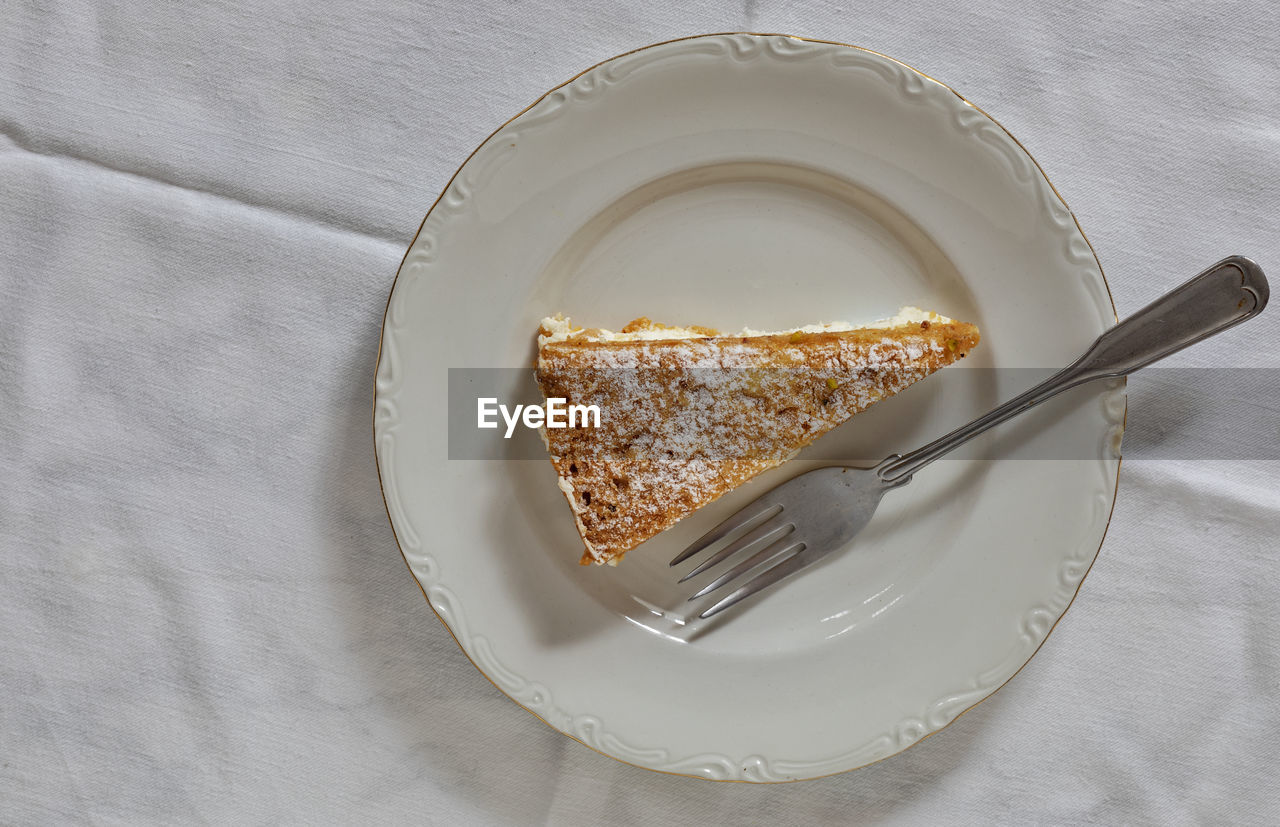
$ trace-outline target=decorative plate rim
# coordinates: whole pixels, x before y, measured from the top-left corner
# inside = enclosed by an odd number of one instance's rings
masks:
[[[416,263],[427,265],[433,257],[428,238],[425,251],[420,244],[433,217],[442,220],[465,204],[471,188],[462,174],[493,138],[553,96],[561,96],[552,113],[575,93],[591,94],[616,82],[616,77],[595,78],[592,73],[629,56],[685,42],[725,39],[729,52],[738,57],[764,50],[784,59],[812,46],[836,46],[869,55],[898,67],[898,91],[909,97],[922,96],[931,83],[949,92],[976,115],[965,118],[963,109],[955,111],[954,125],[990,143],[992,139],[1012,141],[1018,152],[1011,156],[1003,145],[991,144],[1015,166],[1014,175],[1020,184],[1038,188],[1042,206],[1053,222],[1065,228],[1063,212],[1085,244],[1083,250],[1068,242],[1067,259],[1074,262],[1085,257],[1097,268],[1101,286],[1116,319],[1114,298],[1097,255],[1075,216],[1034,157],[1002,124],[948,85],[889,55],[848,43],[776,33],[730,31],[686,36],[653,43],[600,61],[551,89],[493,130],[460,164],[426,213],[396,272],[384,311],[375,366],[372,426],[379,487],[398,550],[429,606],[473,666],[503,694],[554,729],[604,756],[651,771],[719,781],[778,783],[814,779],[860,769],[898,753],[944,729],[1006,685],[1031,661],[1073,604],[1105,541],[1118,496],[1121,461],[1119,446],[1127,419],[1126,380],[1118,380],[1103,396],[1103,407],[1111,425],[1107,440],[1115,463],[1109,504],[1097,502],[1107,510],[1097,548],[1088,556],[1070,557],[1060,566],[1059,581],[1067,592],[1063,608],[1034,606],[1022,615],[1020,640],[1032,644],[1029,653],[1016,652],[977,677],[970,686],[946,693],[919,716],[903,718],[891,732],[839,755],[816,761],[779,761],[755,754],[738,759],[705,753],[672,760],[664,749],[631,747],[607,732],[599,718],[588,714],[573,715],[556,707],[547,688],[527,680],[501,665],[485,637],[470,634],[455,596],[438,578],[434,560],[423,551],[399,505],[387,491],[392,462],[388,428],[398,421],[392,399],[400,384],[394,351],[394,303],[406,268]],[[1004,662],[1014,658],[1022,660],[1009,676],[987,687],[980,676],[1004,670]],[[420,576],[404,546],[412,545],[426,573]],[[1016,168],[1021,159],[1031,162],[1026,175]],[[578,91],[572,87],[585,77],[584,88]]]

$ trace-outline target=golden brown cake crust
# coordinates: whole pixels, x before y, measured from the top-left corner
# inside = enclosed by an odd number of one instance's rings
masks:
[[[539,351],[537,378],[545,398],[565,398],[569,404],[597,404],[602,411],[600,428],[544,428],[548,449],[586,548],[581,562],[611,562],[702,506],[783,461],[854,414],[967,354],[980,341],[977,327],[966,323],[925,321],[890,328],[740,337],[700,329],[708,338],[589,341],[584,336],[545,343]],[[635,330],[664,329],[643,318],[627,326]]]

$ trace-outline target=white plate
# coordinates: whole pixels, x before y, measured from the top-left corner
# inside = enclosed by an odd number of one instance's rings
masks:
[[[665,563],[688,541],[769,487],[828,457],[876,458],[921,444],[1022,389],[1027,376],[977,367],[1060,367],[1116,320],[1107,287],[1088,242],[1033,160],[1001,126],[946,87],[889,58],[856,47],[777,36],[723,33],[659,44],[608,60],[553,91],[494,133],[463,165],[428,215],[404,260],[389,301],[376,380],[375,443],[385,497],[400,548],[433,607],[472,661],[506,694],[554,727],[602,753],[645,768],[719,779],[770,781],[815,777],[858,767],[895,753],[945,725],[1003,684],[1032,656],[1071,601],[1099,549],[1114,499],[1125,400],[1123,384],[1081,388],[987,437],[967,458],[938,462],[886,502],[851,549],[698,635],[651,608],[675,609],[686,588],[675,585]],[[447,368],[529,366],[539,318],[560,311],[592,326],[618,326],[637,316],[730,329],[789,327],[820,320],[869,321],[910,303],[979,324],[984,340],[971,359],[855,418],[799,459],[736,491],[638,549],[618,568],[578,566],[581,546],[549,461],[450,460],[446,426]],[[1048,439],[1056,458],[1009,459],[1010,453]]]

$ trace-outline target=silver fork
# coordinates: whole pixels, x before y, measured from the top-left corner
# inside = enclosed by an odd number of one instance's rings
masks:
[[[692,602],[754,571],[756,575],[698,615],[706,619],[802,570],[845,545],[869,522],[885,492],[906,485],[921,468],[989,429],[1070,388],[1092,380],[1123,376],[1259,314],[1267,303],[1269,288],[1260,267],[1248,258],[1235,255],[1221,261],[1099,336],[1080,358],[1045,381],[973,421],[910,453],[891,455],[872,468],[825,467],[798,476],[763,495],[705,534],[673,559],[669,565],[676,566],[726,540],[731,541],[680,579],[681,584],[734,557],[746,557],[691,596]]]

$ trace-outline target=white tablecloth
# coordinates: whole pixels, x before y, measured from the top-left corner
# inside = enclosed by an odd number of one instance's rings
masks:
[[[822,780],[764,788],[651,774],[599,755],[553,731],[501,695],[461,654],[406,570],[385,516],[371,450],[371,387],[382,312],[399,261],[422,217],[457,166],[491,130],[550,88],[603,58],[662,39],[715,30],[777,31],[862,45],[892,55],[951,85],[1009,127],[1043,166],[1095,245],[1122,316],[1226,254],[1245,253],[1280,275],[1280,17],[1266,0],[1233,3],[957,4],[882,2],[608,3],[243,3],[8,3],[0,17],[0,823],[364,822],[461,824],[740,823],[1280,823],[1280,460],[1280,426],[1256,435],[1263,460],[1170,456],[1126,460],[1109,536],[1074,605],[1039,654],[1003,690],[924,743],[868,769]],[[1180,365],[1280,368],[1280,308],[1177,358]],[[1167,407],[1169,387],[1135,378],[1130,384],[1130,442]],[[1230,423],[1194,422],[1208,437]]]

